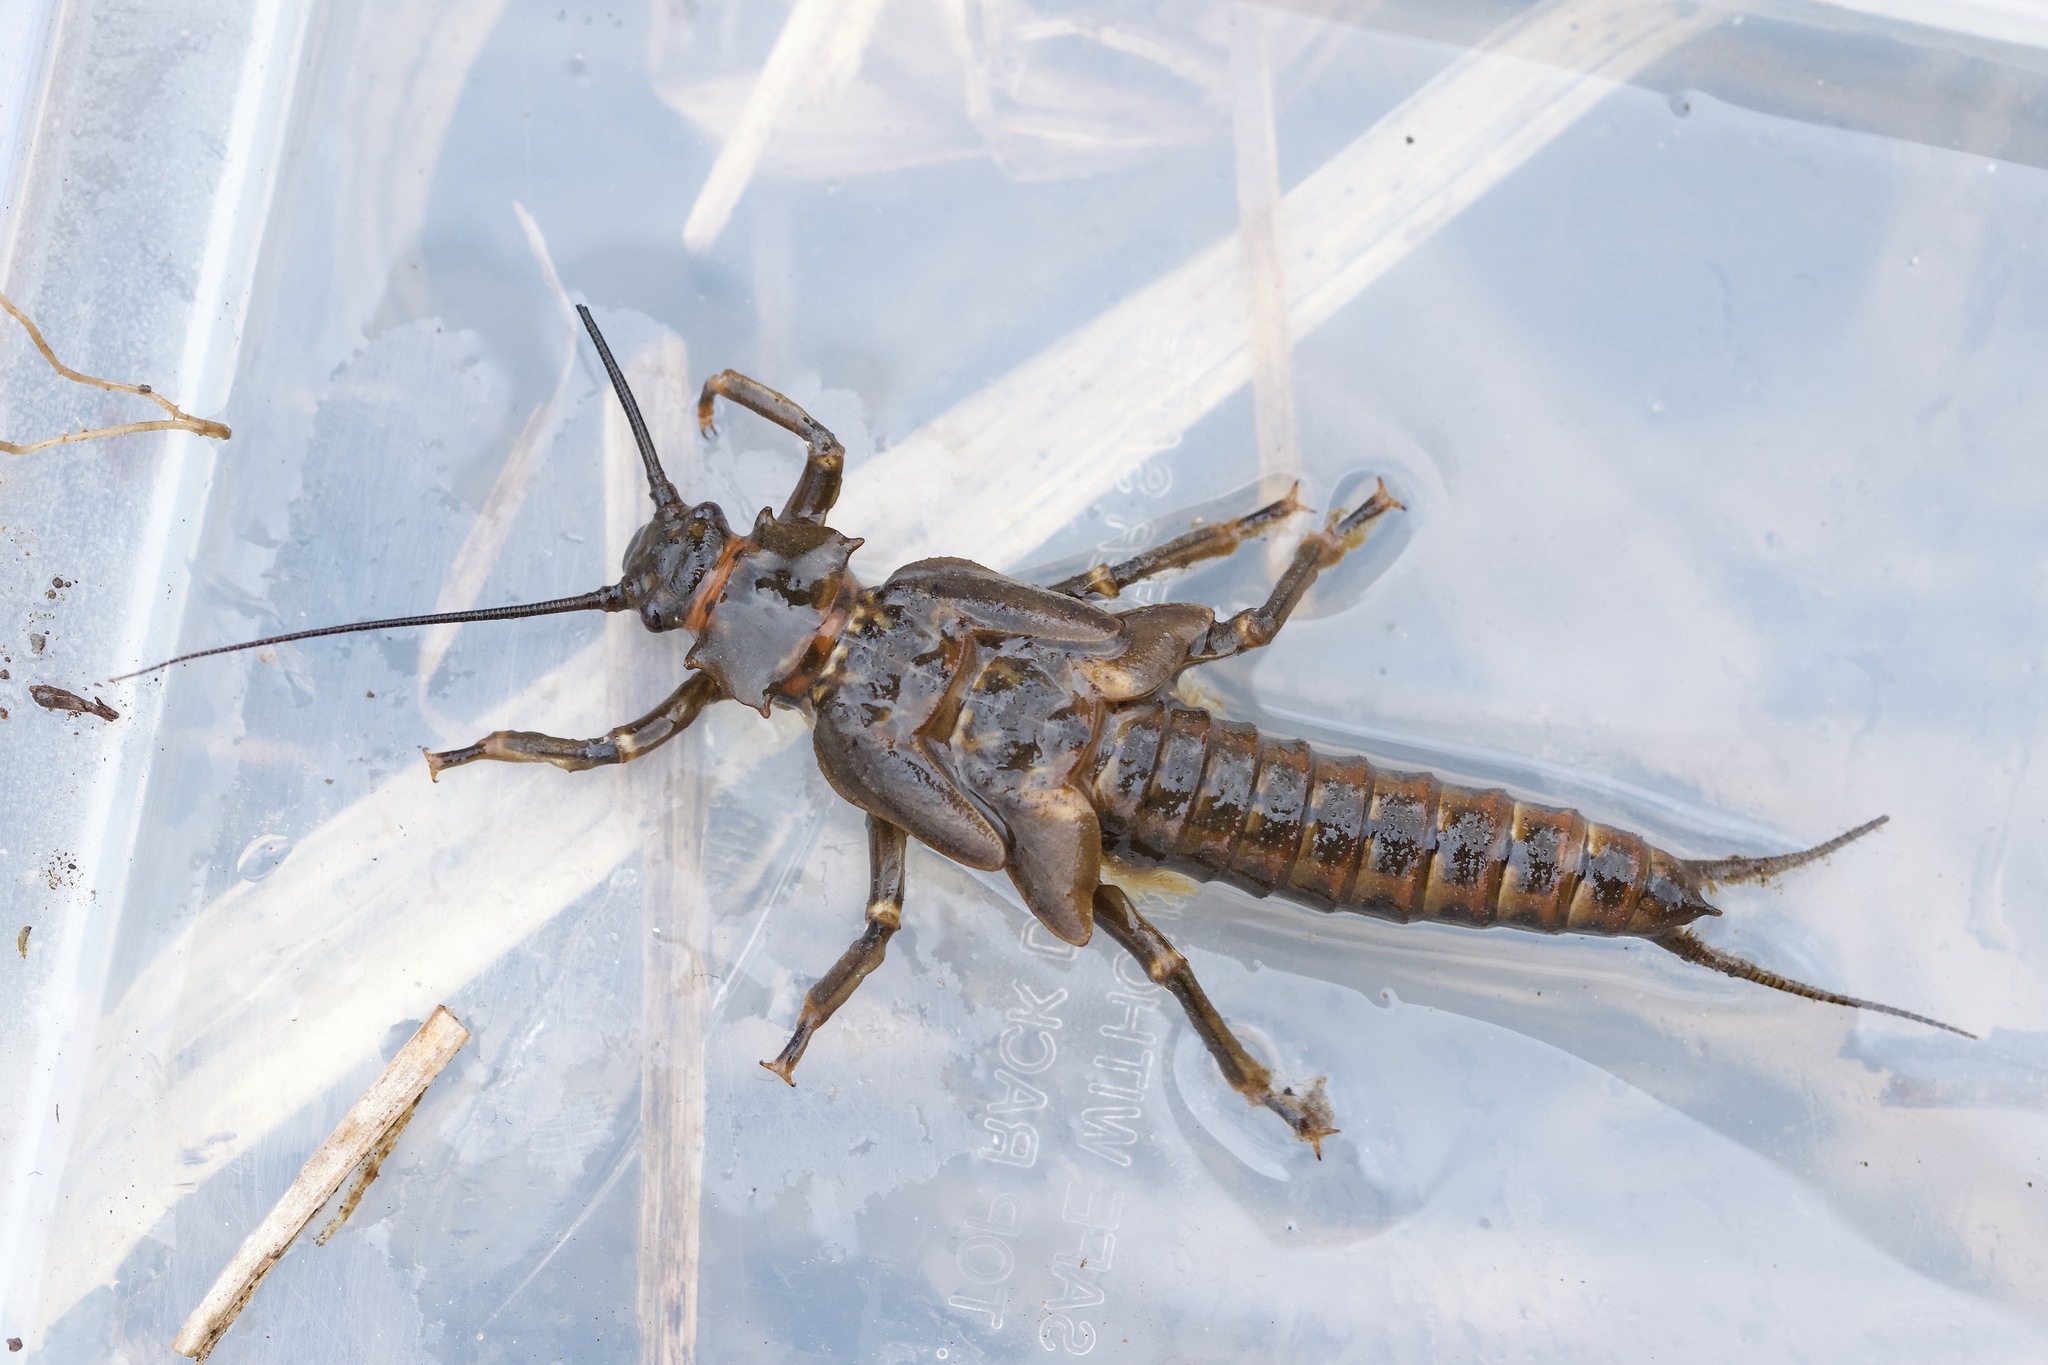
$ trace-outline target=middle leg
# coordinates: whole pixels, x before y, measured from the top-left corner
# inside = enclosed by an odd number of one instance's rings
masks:
[[[1154,576],[1234,553],[1247,540],[1262,536],[1287,517],[1308,510],[1297,498],[1298,484],[1284,498],[1230,521],[1202,525],[1161,545],[1114,564],[1099,564],[1049,586],[1054,591],[1078,597],[1090,594],[1112,600],[1132,584]]]
[[[1184,956],[1136,910],[1126,893],[1112,884],[1098,886],[1094,901],[1094,918],[1144,967],[1150,979],[1163,986],[1179,1000],[1192,1025],[1214,1057],[1227,1083],[1254,1106],[1263,1106],[1279,1114],[1302,1140],[1309,1142],[1320,1159],[1320,1140],[1337,1132],[1320,1077],[1299,1096],[1290,1088],[1275,1089],[1271,1071],[1248,1052],[1204,993]]]
[[[902,828],[872,815],[868,817],[871,884],[866,928],[829,971],[806,992],[799,1021],[788,1043],[774,1061],[760,1064],[793,1086],[793,1072],[813,1033],[833,1015],[883,961],[887,943],[900,926],[904,882],[903,863],[907,836]]]

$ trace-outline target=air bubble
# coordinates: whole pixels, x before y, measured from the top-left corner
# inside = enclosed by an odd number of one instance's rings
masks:
[[[271,873],[288,854],[293,842],[285,835],[272,833],[259,836],[248,844],[240,854],[236,866],[237,875],[249,882],[260,881]]]

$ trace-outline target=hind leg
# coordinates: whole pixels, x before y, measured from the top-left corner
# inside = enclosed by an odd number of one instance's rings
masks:
[[[1266,603],[1213,625],[1205,638],[1189,652],[1188,663],[1199,664],[1226,658],[1269,644],[1323,570],[1336,565],[1346,553],[1363,543],[1373,523],[1383,514],[1403,506],[1388,494],[1382,481],[1368,500],[1348,515],[1333,514],[1328,528],[1305,537]]]
[[[1121,888],[1105,884],[1095,892],[1094,919],[1143,965],[1149,977],[1172,993],[1180,1002],[1197,1033],[1211,1052],[1227,1082],[1254,1106],[1263,1106],[1280,1115],[1301,1139],[1311,1144],[1320,1159],[1320,1141],[1337,1132],[1320,1077],[1300,1096],[1288,1088],[1275,1090],[1271,1071],[1249,1053],[1206,996],[1185,957],[1141,915]]]

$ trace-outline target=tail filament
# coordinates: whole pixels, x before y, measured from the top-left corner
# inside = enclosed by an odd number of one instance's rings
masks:
[[[1836,837],[1806,850],[1787,854],[1763,857],[1732,857],[1710,860],[1688,860],[1687,867],[1704,882],[1714,885],[1729,885],[1763,881],[1825,857],[1887,823],[1889,816],[1881,815]]]
[[[1681,927],[1650,938],[1655,943],[1687,961],[1744,980],[1812,1000],[1881,1013],[1913,1021],[1975,1040],[1977,1035],[1932,1018],[1887,1005],[1820,989],[1766,970],[1744,959],[1715,948]],[[1832,843],[1836,846],[1863,831],[1857,830]]]

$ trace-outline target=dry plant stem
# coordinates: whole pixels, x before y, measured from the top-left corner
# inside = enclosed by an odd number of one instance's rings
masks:
[[[711,783],[701,759],[635,766],[614,789],[619,821],[642,830],[642,1052],[639,1154],[639,1213],[635,1258],[640,1365],[693,1365],[697,1360],[698,1279],[705,1092],[702,1061],[708,993],[703,948],[709,908],[705,863]],[[688,351],[680,337],[665,332],[637,352],[624,366],[634,389],[649,396],[642,419],[658,450],[667,452],[687,487],[697,476]],[[610,562],[620,562],[644,518],[648,486],[642,459],[623,407],[609,406],[603,424],[605,543]],[[615,616],[608,621],[604,647],[609,705],[623,712],[651,675],[683,675],[688,642],[670,634],[649,648],[637,621]]]
[[[1262,476],[1271,477],[1301,468],[1301,454],[1292,369],[1292,339],[1289,318],[1269,30],[1271,22],[1262,7],[1238,7],[1232,20],[1229,64],[1242,286],[1258,460]],[[1268,571],[1277,576],[1286,565],[1278,543],[1268,547]]]
[[[316,1237],[316,1245],[326,1245],[352,1215],[380,1171],[383,1161],[389,1158],[404,1130],[415,1113],[423,1096],[424,1091],[383,1134],[357,1169],[357,1173],[335,1214]]]
[[[353,1169],[389,1150],[383,1141],[407,1119],[424,1091],[471,1035],[444,1005],[428,1019],[304,1165],[289,1189],[245,1241],[183,1326],[172,1346],[180,1354],[203,1360],[255,1292],[260,1282]]]
[[[644,863],[645,925],[643,976],[643,1086],[641,1106],[641,1188],[637,1254],[637,1307],[641,1336],[640,1365],[689,1365],[696,1360],[705,1094],[702,1062],[708,1000],[702,943],[708,911],[703,852],[708,821],[709,783],[699,763],[675,764],[664,786],[670,799],[656,817],[654,858]]]
[[[224,441],[231,436],[230,428],[221,423],[193,417],[148,386],[109,380],[81,373],[61,363],[34,323],[2,293],[0,306],[24,328],[36,347],[54,371],[74,382],[112,392],[135,394],[147,398],[170,414],[169,419],[127,423],[66,434],[23,445],[0,440],[0,451],[23,456],[57,445],[152,431],[180,430]]]
[[[574,306],[563,288],[542,230],[521,202],[514,200],[513,208],[531,253],[564,319],[566,349],[550,398],[535,405],[505,459],[485,501],[445,573],[434,607],[435,612],[463,611],[474,606],[498,560],[538,470],[549,459],[574,375],[580,327]],[[423,638],[418,669],[422,700],[430,703],[425,686],[438,671],[453,645],[459,626],[432,627]]]

